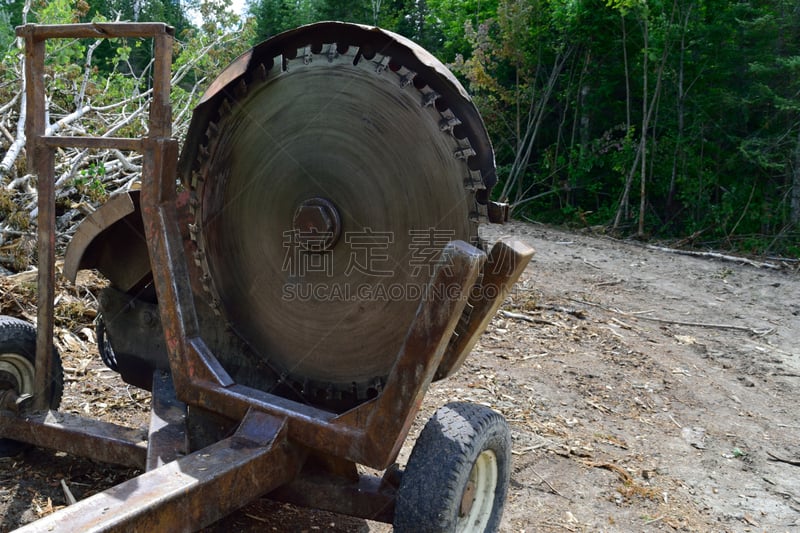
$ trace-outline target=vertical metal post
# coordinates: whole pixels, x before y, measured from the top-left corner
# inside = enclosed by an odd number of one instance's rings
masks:
[[[47,391],[52,378],[52,361],[54,321],[55,263],[55,201],[54,178],[54,149],[44,146],[40,139],[45,133],[45,110],[46,106],[44,80],[45,41],[36,38],[34,32],[29,31],[25,33],[26,45],[25,75],[26,79],[26,135],[28,166],[36,176],[38,183],[38,277],[37,333],[33,406],[37,411],[49,408]]]
[[[171,108],[169,99],[173,38],[169,26],[152,24],[116,25],[91,24],[38,26],[32,24],[17,28],[17,34],[26,40],[25,58],[26,134],[28,169],[36,175],[38,188],[38,278],[37,333],[33,408],[37,410],[48,409],[48,390],[52,382],[52,364],[54,320],[55,274],[55,196],[54,143],[46,143],[46,97],[44,81],[44,64],[47,38],[63,38],[131,36],[153,36],[155,50],[154,97],[151,103],[149,140],[158,140],[149,147],[160,149],[161,158],[177,159],[171,138]],[[174,163],[165,167],[173,170],[173,174],[162,180],[164,191],[159,191],[159,200],[164,203],[174,196]],[[143,171],[153,173],[156,169],[151,165]]]
[[[154,54],[155,60],[153,80],[153,97],[150,104],[149,126],[150,130],[149,138],[171,138],[171,112],[170,95],[172,52],[173,37],[168,33],[162,32],[154,35]]]

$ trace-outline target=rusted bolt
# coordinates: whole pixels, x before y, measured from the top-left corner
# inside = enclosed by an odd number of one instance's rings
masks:
[[[332,202],[323,198],[312,198],[301,203],[295,211],[293,221],[293,227],[299,244],[308,251],[319,252],[331,249],[337,242],[341,233],[341,223],[338,211]]]
[[[146,326],[154,326],[157,322],[157,317],[152,311],[148,310],[144,310],[141,316],[142,318],[142,323]]]
[[[10,389],[0,389],[0,410],[16,412],[18,411],[16,401],[18,397],[15,391],[9,388]]]

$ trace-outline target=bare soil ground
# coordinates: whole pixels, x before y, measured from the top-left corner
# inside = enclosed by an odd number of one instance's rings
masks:
[[[513,471],[502,531],[797,531],[800,527],[800,414],[796,407],[800,381],[800,275],[796,263],[773,261],[777,269],[669,253],[638,244],[518,222],[486,228],[486,239],[510,236],[531,244],[538,251],[523,278],[457,376],[432,386],[400,459],[403,463],[421,426],[437,407],[451,400],[467,400],[489,405],[506,415],[513,437]],[[29,450],[19,457],[0,460],[0,531],[12,530],[66,504],[61,479],[79,499],[122,481],[135,472],[42,450]],[[120,382],[98,359],[91,334],[82,328],[91,320],[92,310],[77,308],[77,315],[58,331],[67,379],[63,409],[132,425],[144,424],[148,410],[148,394]],[[213,531],[391,531],[389,526],[279,504],[262,499],[207,530]],[[2,313],[30,317],[33,309],[23,282],[0,281]],[[75,289],[62,290],[64,302],[91,298],[92,279]]]

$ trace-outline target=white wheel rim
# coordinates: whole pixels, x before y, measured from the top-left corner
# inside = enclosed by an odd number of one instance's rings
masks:
[[[4,373],[9,375],[16,383],[14,389],[18,395],[27,394],[32,394],[34,391],[34,382],[35,370],[33,364],[24,357],[17,354],[9,353],[2,353],[0,356],[0,380],[6,380],[2,376]]]
[[[471,470],[465,491],[471,490],[473,494],[468,503],[463,501],[459,515],[456,530],[460,532],[484,532],[491,516],[493,510],[498,477],[497,455],[491,450],[484,450],[477,458]]]

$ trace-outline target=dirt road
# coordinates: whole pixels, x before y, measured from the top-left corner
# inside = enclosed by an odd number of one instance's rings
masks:
[[[800,468],[774,459],[800,460],[800,414],[795,407],[800,389],[800,277],[795,269],[782,271],[666,253],[637,244],[568,233],[525,224],[512,224],[502,230],[532,244],[538,253],[510,307],[542,320],[534,323],[498,317],[471,362],[476,372],[491,376],[476,398],[495,402],[513,424],[517,459],[505,525],[508,530],[642,531],[647,530],[728,531],[789,531],[800,527]],[[485,395],[486,388],[501,392]]]

